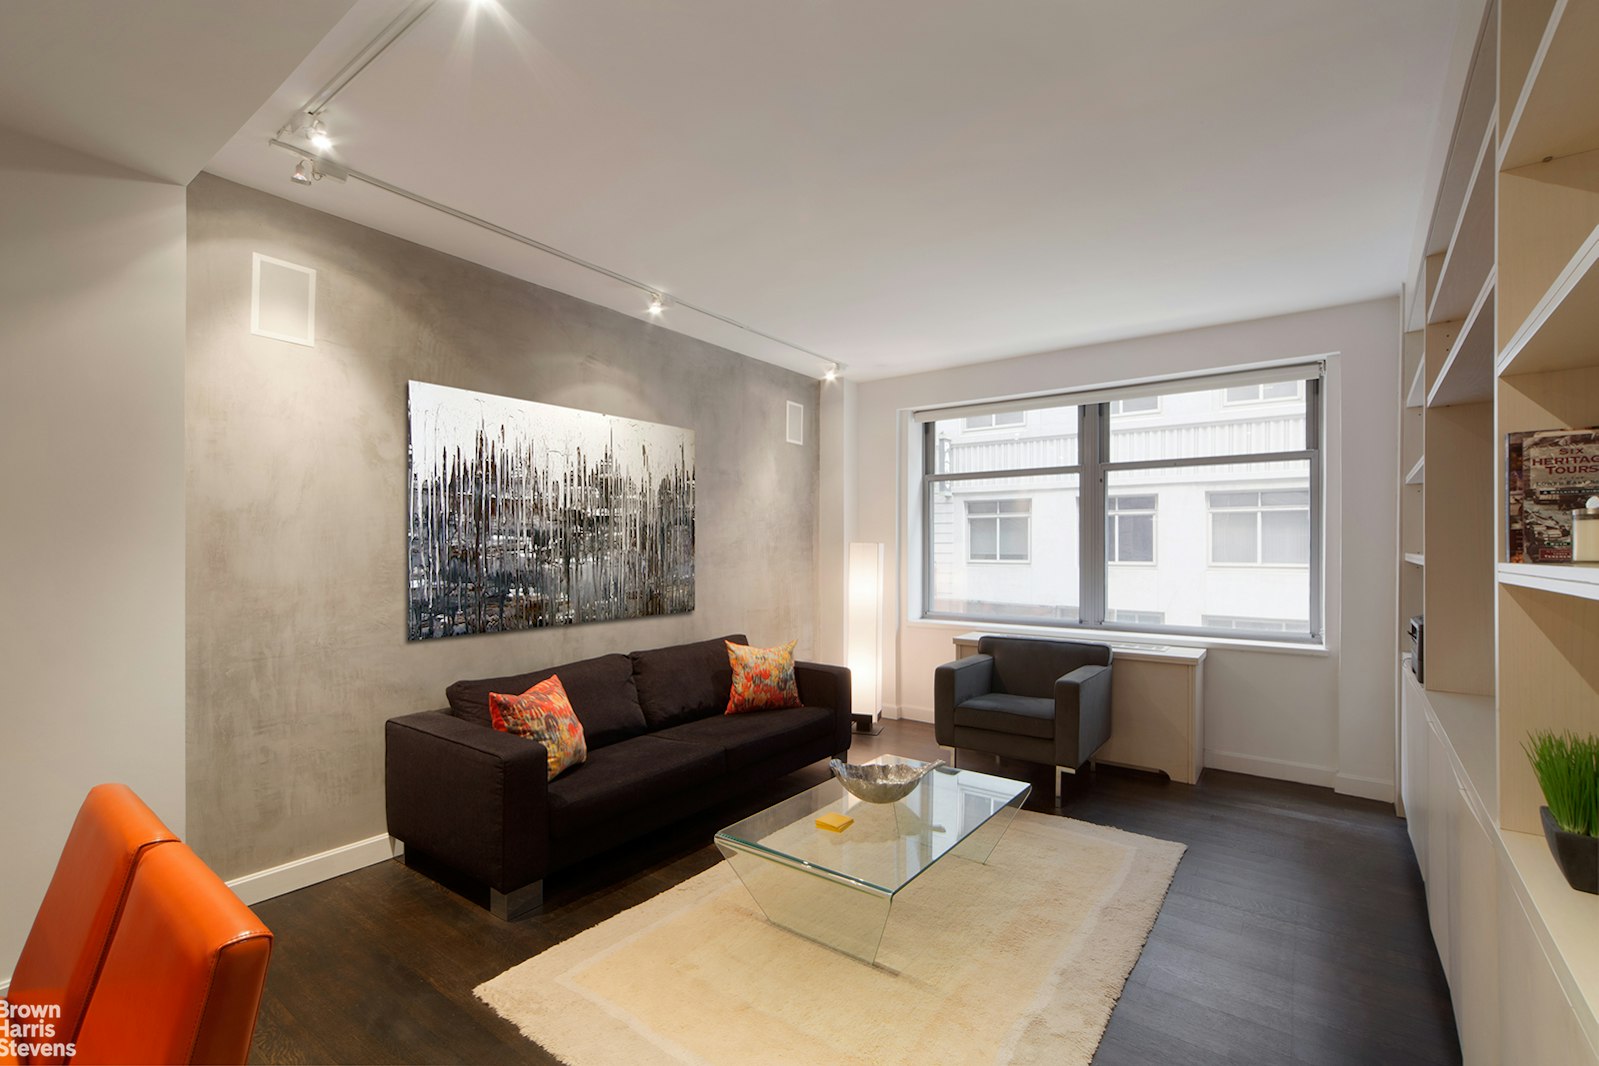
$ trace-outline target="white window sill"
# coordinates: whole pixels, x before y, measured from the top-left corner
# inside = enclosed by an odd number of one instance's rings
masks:
[[[998,634],[1076,639],[1158,646],[1186,647],[1271,653],[1323,658],[1332,654],[1326,643],[1295,643],[1258,639],[1122,631],[1108,628],[1061,626],[1037,626],[1008,623],[991,623],[976,619],[933,619],[919,618],[906,621],[906,628],[941,631],[951,634],[974,631]]]

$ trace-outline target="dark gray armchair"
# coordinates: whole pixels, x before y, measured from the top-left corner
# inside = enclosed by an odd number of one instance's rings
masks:
[[[977,654],[935,668],[935,733],[938,744],[1048,765],[1074,772],[1091,759],[1111,735],[1111,648],[1105,644],[1055,640],[988,636],[980,637]]]

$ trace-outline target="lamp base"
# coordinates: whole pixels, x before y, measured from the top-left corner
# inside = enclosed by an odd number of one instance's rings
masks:
[[[853,726],[856,733],[874,736],[882,734],[881,710],[870,713],[852,713],[851,717]]]

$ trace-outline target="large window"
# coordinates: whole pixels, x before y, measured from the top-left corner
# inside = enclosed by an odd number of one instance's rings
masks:
[[[1029,403],[918,413],[924,438],[921,510],[924,553],[924,614],[934,617],[1305,640],[1321,632],[1321,490],[1319,365],[1096,394],[1079,405],[1069,396]]]

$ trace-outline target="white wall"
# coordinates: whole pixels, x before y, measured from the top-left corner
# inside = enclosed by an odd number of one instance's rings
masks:
[[[0,806],[6,818],[4,873],[0,878],[0,978],[8,980],[77,809],[90,786],[107,781],[127,782],[179,834],[185,830],[184,675],[184,466],[183,462],[185,190],[0,128],[0,354],[4,368],[0,402],[0,590],[0,674],[6,681],[0,724]]]
[[[918,407],[1136,381],[1285,359],[1330,354],[1327,384],[1326,576],[1327,650],[1212,648],[1206,664],[1206,759],[1210,766],[1326,785],[1357,794],[1392,800],[1394,751],[1393,549],[1399,308],[1397,298],[862,383],[856,401],[856,523],[851,539],[880,540],[889,545],[891,584],[886,609],[893,624],[885,641],[885,702],[905,717],[931,720],[933,669],[954,657],[951,636],[978,627],[970,624],[922,622],[908,617],[907,591],[919,580],[919,562],[905,553],[907,412]]]

